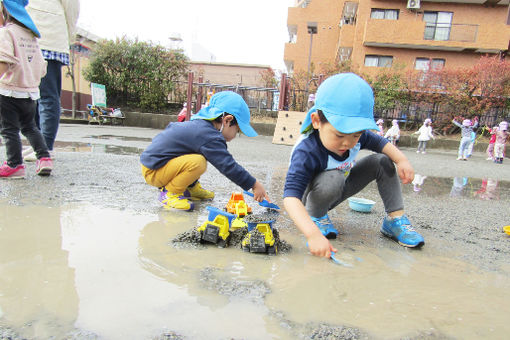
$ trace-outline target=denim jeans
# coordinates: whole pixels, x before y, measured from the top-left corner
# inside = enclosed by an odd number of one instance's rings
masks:
[[[0,133],[4,139],[6,147],[7,163],[10,167],[15,167],[23,163],[22,154],[22,145],[19,133],[20,131],[28,140],[35,152],[38,159],[49,156],[48,150],[42,134],[36,126],[34,119],[37,107],[37,102],[28,98],[15,98],[0,95]]]
[[[310,216],[317,217],[321,217],[345,200],[359,192],[371,182],[375,180],[387,214],[404,208],[401,190],[400,181],[393,163],[385,154],[373,154],[358,160],[351,170],[349,175],[345,177],[343,172],[336,170],[323,171],[316,176],[307,187],[303,197],[303,202]]]
[[[63,65],[61,62],[54,60],[47,60],[47,74],[41,80],[40,87],[39,85],[41,99],[38,102],[38,117],[36,117],[36,122],[44,137],[47,146],[49,150],[53,150],[54,143],[57,133],[59,125],[61,113],[61,100],[60,102],[62,84],[61,69]]]

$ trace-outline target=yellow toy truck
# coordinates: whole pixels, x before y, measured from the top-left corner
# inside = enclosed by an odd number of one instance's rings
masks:
[[[209,211],[208,220],[196,229],[200,234],[200,238],[202,242],[208,242],[216,244],[221,248],[227,247],[230,237],[230,231],[229,231],[232,220],[237,217],[234,215],[211,206],[207,206],[206,209]]]
[[[273,232],[272,225],[273,221],[265,221],[257,223],[253,222],[248,222],[248,232],[243,239],[241,244],[243,249],[245,252],[262,253],[266,253],[272,255],[277,255],[277,247],[275,238]]]

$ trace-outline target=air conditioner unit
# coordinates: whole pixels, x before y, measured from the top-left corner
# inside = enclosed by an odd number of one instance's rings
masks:
[[[407,4],[407,8],[410,9],[420,9],[420,0],[408,0]]]

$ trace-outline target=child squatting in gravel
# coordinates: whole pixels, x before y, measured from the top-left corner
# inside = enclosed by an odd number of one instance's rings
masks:
[[[315,256],[330,257],[332,252],[337,252],[327,238],[336,238],[338,232],[328,216],[328,211],[334,208],[349,197],[360,191],[375,179],[387,214],[382,223],[381,232],[406,247],[417,247],[424,244],[424,238],[413,229],[405,213],[399,178],[405,184],[413,181],[414,171],[405,155],[396,146],[369,130],[379,130],[373,119],[374,96],[370,85],[357,75],[350,73],[336,74],[326,80],[318,87],[315,104],[308,112],[302,126],[300,138],[294,146],[284,188],[284,206],[289,215],[298,228],[306,237],[310,252]],[[376,152],[354,162],[360,149],[368,149]]]
[[[270,200],[263,185],[253,177],[250,173],[237,163],[227,149],[226,143],[234,139],[240,129],[248,138],[258,135],[250,124],[250,112],[248,106],[240,95],[230,91],[223,91],[212,96],[209,105],[201,110],[188,121],[169,124],[165,130],[157,135],[142,154],[140,158],[143,177],[147,183],[160,189],[159,200],[164,207],[188,211],[195,209],[192,200],[205,200],[214,198],[214,192],[202,188],[198,181],[201,175],[206,172],[207,161],[214,166],[225,176],[245,190],[253,189],[254,199],[260,202],[264,199]]]

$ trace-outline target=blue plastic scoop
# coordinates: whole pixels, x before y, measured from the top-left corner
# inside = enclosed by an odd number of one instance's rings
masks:
[[[264,199],[260,202],[258,202],[260,206],[267,207],[265,208],[278,209],[279,211],[280,207],[279,206],[273,203],[271,203]],[[245,194],[249,196],[254,197],[254,194],[247,191],[244,191]]]

